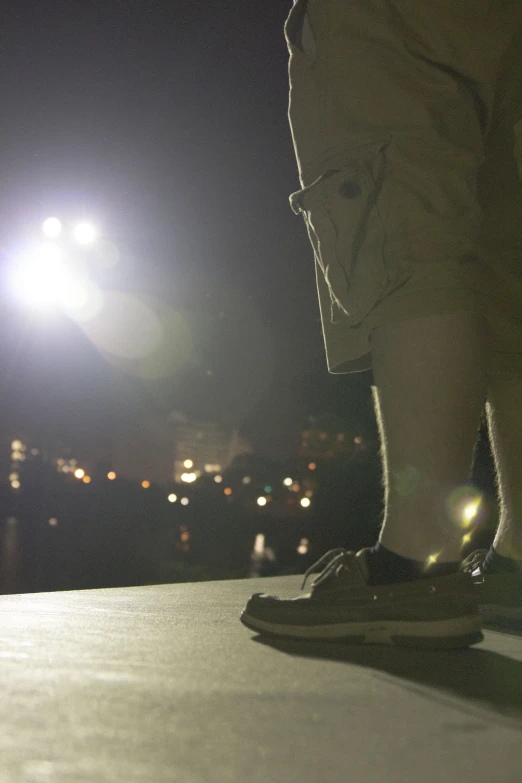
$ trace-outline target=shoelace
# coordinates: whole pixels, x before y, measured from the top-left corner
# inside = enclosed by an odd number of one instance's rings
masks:
[[[355,558],[355,552],[346,550],[343,548],[337,548],[328,551],[315,563],[311,566],[305,572],[301,590],[303,590],[309,576],[324,564],[326,564],[324,568],[317,578],[312,581],[311,586],[314,587],[325,581],[332,573],[334,573],[341,564],[349,567],[353,565]]]
[[[480,549],[470,554],[463,562],[461,566],[461,570],[467,573],[473,573],[478,568],[480,568],[481,574],[485,557],[486,557],[488,550],[484,549]]]

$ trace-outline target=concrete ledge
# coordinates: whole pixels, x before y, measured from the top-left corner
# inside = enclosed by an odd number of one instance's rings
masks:
[[[515,783],[522,778],[522,637],[487,631],[485,642],[469,650],[441,653],[317,643],[267,642],[247,631],[237,619],[250,593],[260,591],[290,596],[299,592],[300,577],[277,578],[8,596],[0,597],[0,667],[2,686],[0,749],[0,783],[130,782],[255,783],[350,781],[357,783]]]

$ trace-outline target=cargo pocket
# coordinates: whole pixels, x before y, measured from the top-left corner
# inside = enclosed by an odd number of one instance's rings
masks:
[[[303,215],[316,260],[324,276],[331,297],[331,323],[337,323],[342,320],[353,326],[359,325],[377,303],[385,296],[391,283],[385,256],[386,233],[380,210],[380,199],[386,164],[385,151],[389,141],[368,149],[354,151],[330,162],[329,168],[309,186],[291,195],[290,204],[294,213]]]

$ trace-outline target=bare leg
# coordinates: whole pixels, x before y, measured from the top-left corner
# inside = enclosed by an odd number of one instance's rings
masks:
[[[471,313],[460,311],[396,322],[375,329],[372,335],[372,351],[375,385],[372,389],[381,438],[385,494],[385,517],[380,539],[382,545],[396,554],[421,562],[433,557],[440,563],[460,561],[463,531],[455,519],[455,489],[470,482],[474,451],[487,394],[486,357],[489,343],[487,321]]]
[[[489,377],[488,398],[486,408],[490,440],[495,461],[500,510],[500,520],[493,547],[500,555],[522,561],[522,376],[508,375],[495,375]]]

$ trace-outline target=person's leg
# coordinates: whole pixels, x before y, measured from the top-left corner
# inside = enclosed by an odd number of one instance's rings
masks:
[[[500,507],[500,521],[489,559],[490,570],[501,570],[509,565],[494,557],[494,551],[503,558],[522,561],[522,376],[497,374],[489,377],[488,398],[486,407],[489,433],[495,463]]]
[[[372,359],[375,384],[372,388],[381,439],[385,493],[385,517],[374,562],[378,571],[380,558],[379,548],[423,564],[453,564],[456,571],[460,559],[463,530],[457,523],[454,492],[460,485],[469,484],[477,438],[487,393],[486,365],[489,335],[487,321],[463,310],[392,323],[374,329],[372,336]]]

